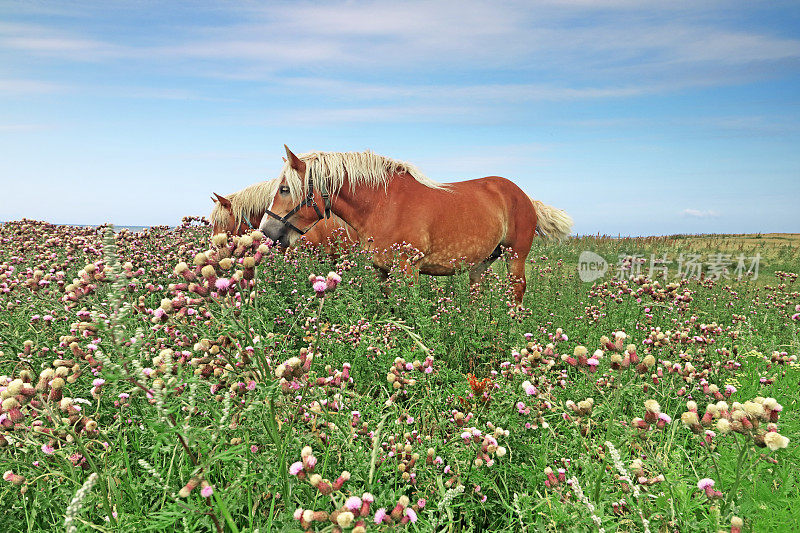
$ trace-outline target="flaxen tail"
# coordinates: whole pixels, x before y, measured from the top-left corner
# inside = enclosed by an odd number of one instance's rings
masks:
[[[542,202],[529,197],[535,209],[538,221],[536,230],[538,234],[548,240],[554,240],[559,241],[569,235],[574,222],[572,218],[563,210],[547,205]]]

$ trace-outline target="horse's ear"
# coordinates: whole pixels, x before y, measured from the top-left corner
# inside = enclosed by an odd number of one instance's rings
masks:
[[[216,199],[221,205],[227,209],[231,210],[231,201],[226,198],[216,193],[214,193]]]
[[[301,173],[305,170],[303,162],[287,147],[289,146],[284,145],[286,152],[287,156],[287,160],[292,168],[297,172]]]

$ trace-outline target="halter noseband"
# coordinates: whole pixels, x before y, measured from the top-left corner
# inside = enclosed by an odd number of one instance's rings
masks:
[[[276,219],[289,229],[303,235],[312,229],[318,222],[324,218],[330,218],[331,208],[330,196],[324,184],[320,183],[320,192],[324,202],[324,215],[315,201],[314,194],[313,178],[309,174],[308,183],[308,193],[303,201],[282,217],[266,208],[265,213],[269,216]],[[309,205],[313,207],[318,217],[317,221],[305,230],[301,230],[287,220],[302,208]]]

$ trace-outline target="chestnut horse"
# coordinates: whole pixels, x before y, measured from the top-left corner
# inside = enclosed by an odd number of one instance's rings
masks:
[[[278,179],[273,179],[251,185],[241,190],[225,196],[214,193],[212,200],[215,204],[210,217],[212,224],[212,235],[225,232],[231,235],[242,235],[256,229],[278,188]],[[305,234],[306,240],[311,244],[317,246],[321,245],[330,253],[337,237],[344,245],[356,242],[357,238],[354,230],[338,217],[333,217],[321,221],[312,229]]]
[[[509,250],[508,268],[513,284],[516,303],[521,305],[526,286],[525,263],[536,232],[548,238],[560,239],[569,234],[572,220],[565,212],[533,200],[514,183],[504,178],[495,176],[447,184],[433,182],[412,165],[367,152],[334,153],[314,152],[297,156],[286,147],[287,159],[279,177],[279,187],[260,225],[261,232],[275,241],[288,245],[295,229],[309,227],[332,212],[357,231],[362,244],[370,248],[374,265],[386,275],[396,257],[396,243],[405,243],[415,250],[401,258],[401,267],[406,274],[453,275],[464,265],[468,265],[470,282],[476,284],[487,269],[505,250]]]

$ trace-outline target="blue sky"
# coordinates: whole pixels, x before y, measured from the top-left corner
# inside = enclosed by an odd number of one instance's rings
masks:
[[[640,0],[372,2],[53,2],[0,0],[0,221],[28,217],[60,223],[139,225],[176,224],[184,214],[209,214],[211,191],[226,194],[257,181],[278,176],[285,142],[296,152],[365,150],[413,162],[434,180],[451,181],[493,175],[509,177],[534,197],[568,211],[576,220],[576,233],[643,234],[800,231],[800,5],[796,2],[645,2]]]

